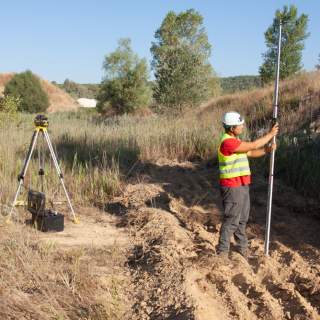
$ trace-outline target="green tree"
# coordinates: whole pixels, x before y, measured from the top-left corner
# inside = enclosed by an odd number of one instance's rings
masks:
[[[5,96],[9,95],[21,99],[21,103],[19,103],[18,107],[18,111],[22,111],[32,113],[42,112],[46,111],[49,105],[49,101],[48,97],[46,93],[42,88],[39,78],[34,75],[31,71],[27,71],[22,73],[14,75],[14,77],[6,84],[4,92]]]
[[[280,78],[284,79],[294,74],[302,69],[301,58],[302,60],[302,51],[304,48],[304,41],[309,35],[307,31],[308,16],[305,14],[298,16],[297,8],[293,5],[289,7],[285,5],[282,11],[277,10],[272,24],[265,33],[265,40],[268,50],[263,55],[264,61],[259,70],[262,82],[267,83],[274,79],[277,59],[277,51],[279,27],[279,20],[282,20],[282,34],[281,51],[280,74]]]
[[[120,39],[118,43],[118,48],[113,52],[106,56],[103,65],[105,73],[105,78],[102,83],[98,98],[97,110],[102,113],[113,111],[119,114],[127,113],[131,113],[139,108],[148,106],[151,101],[151,90],[148,84],[148,71],[147,64],[145,59],[141,59],[135,54],[131,48],[131,40],[126,38],[127,39]]]
[[[211,66],[208,60],[211,53],[211,45],[209,44],[207,35],[203,26],[203,18],[199,13],[192,9],[183,12],[179,14],[170,11],[164,19],[160,27],[155,34],[155,42],[153,42],[151,49],[153,56],[152,66],[154,70],[156,79],[154,90],[154,97],[156,101],[162,105],[180,110],[185,107],[195,105],[207,98],[211,93],[218,91],[212,85],[219,87],[219,82],[214,80],[215,75]]]

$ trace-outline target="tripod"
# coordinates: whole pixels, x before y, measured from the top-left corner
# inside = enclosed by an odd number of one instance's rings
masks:
[[[19,182],[18,186],[12,205],[9,215],[10,218],[17,201],[24,179],[26,173],[39,136],[41,133],[47,143],[54,165],[65,194],[75,223],[78,223],[78,219],[77,219],[68,193],[64,182],[63,175],[59,166],[49,135],[47,130],[49,123],[48,118],[43,115],[37,115],[34,121],[35,128],[33,134],[26,158],[21,172],[18,176],[18,180]],[[41,185],[43,190],[43,174],[44,176],[43,164],[40,158],[39,159],[40,166],[39,173],[41,180]]]

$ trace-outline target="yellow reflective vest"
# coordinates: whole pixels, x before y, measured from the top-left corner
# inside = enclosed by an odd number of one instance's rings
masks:
[[[221,153],[220,148],[223,141],[230,138],[234,138],[234,137],[226,133],[222,137],[219,145],[218,152],[219,169],[220,175],[220,179],[225,179],[243,176],[247,176],[251,174],[249,164],[248,158],[246,153],[235,153],[229,156],[226,156]]]

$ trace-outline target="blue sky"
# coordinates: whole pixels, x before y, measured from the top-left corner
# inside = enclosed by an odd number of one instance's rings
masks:
[[[272,22],[276,10],[286,4],[296,4],[299,14],[304,13],[309,14],[309,27],[310,37],[306,40],[303,55],[303,62],[305,70],[311,70],[318,61],[320,50],[320,0],[285,1],[265,0],[226,0],[222,1],[206,0],[138,0],[134,1],[124,0],[111,1],[95,0],[53,0],[49,1],[39,0],[2,0],[0,10],[0,72],[19,72],[28,69],[48,80],[62,82],[67,78],[82,83],[100,82],[103,76],[102,63],[105,55],[116,48],[118,39],[124,37],[131,38],[134,51],[141,57],[146,57],[150,63],[151,58],[150,49],[151,43],[154,39],[154,34],[169,10],[179,12],[194,7],[204,18],[204,23],[212,48],[211,62],[219,76],[228,76],[248,74],[257,74],[262,60],[261,54],[265,51],[264,32]]]

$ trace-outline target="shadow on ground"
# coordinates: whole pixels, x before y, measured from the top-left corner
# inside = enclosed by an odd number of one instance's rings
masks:
[[[61,159],[66,165],[69,170],[76,165],[80,165],[84,167],[100,167],[105,168],[112,165],[113,162],[118,163],[122,174],[127,174],[128,171],[139,158],[140,150],[135,139],[104,139],[101,141],[96,141],[89,139],[86,135],[77,137],[72,137],[66,134],[56,140],[55,145],[59,159]]]
[[[160,208],[167,211],[172,211],[169,205],[171,198],[179,199],[185,206],[190,208],[195,206],[204,208],[202,215],[192,215],[192,211],[187,213],[189,219],[195,219],[205,227],[217,225],[221,219],[222,206],[218,182],[218,173],[216,160],[189,164],[178,164],[174,165],[168,164],[160,165],[153,163],[145,163],[138,165],[133,174],[136,179],[147,183],[160,184],[164,191],[155,197],[147,201],[146,206]],[[320,248],[320,235],[319,205],[299,195],[292,189],[286,187],[280,182],[276,182],[274,188],[271,237],[271,241],[279,241],[295,250],[301,249],[305,245],[309,245]],[[259,175],[253,175],[253,182],[251,186],[251,212],[248,224],[248,238],[258,237],[263,240],[266,217],[268,188],[267,178]],[[181,226],[186,225],[184,220],[180,219]]]

